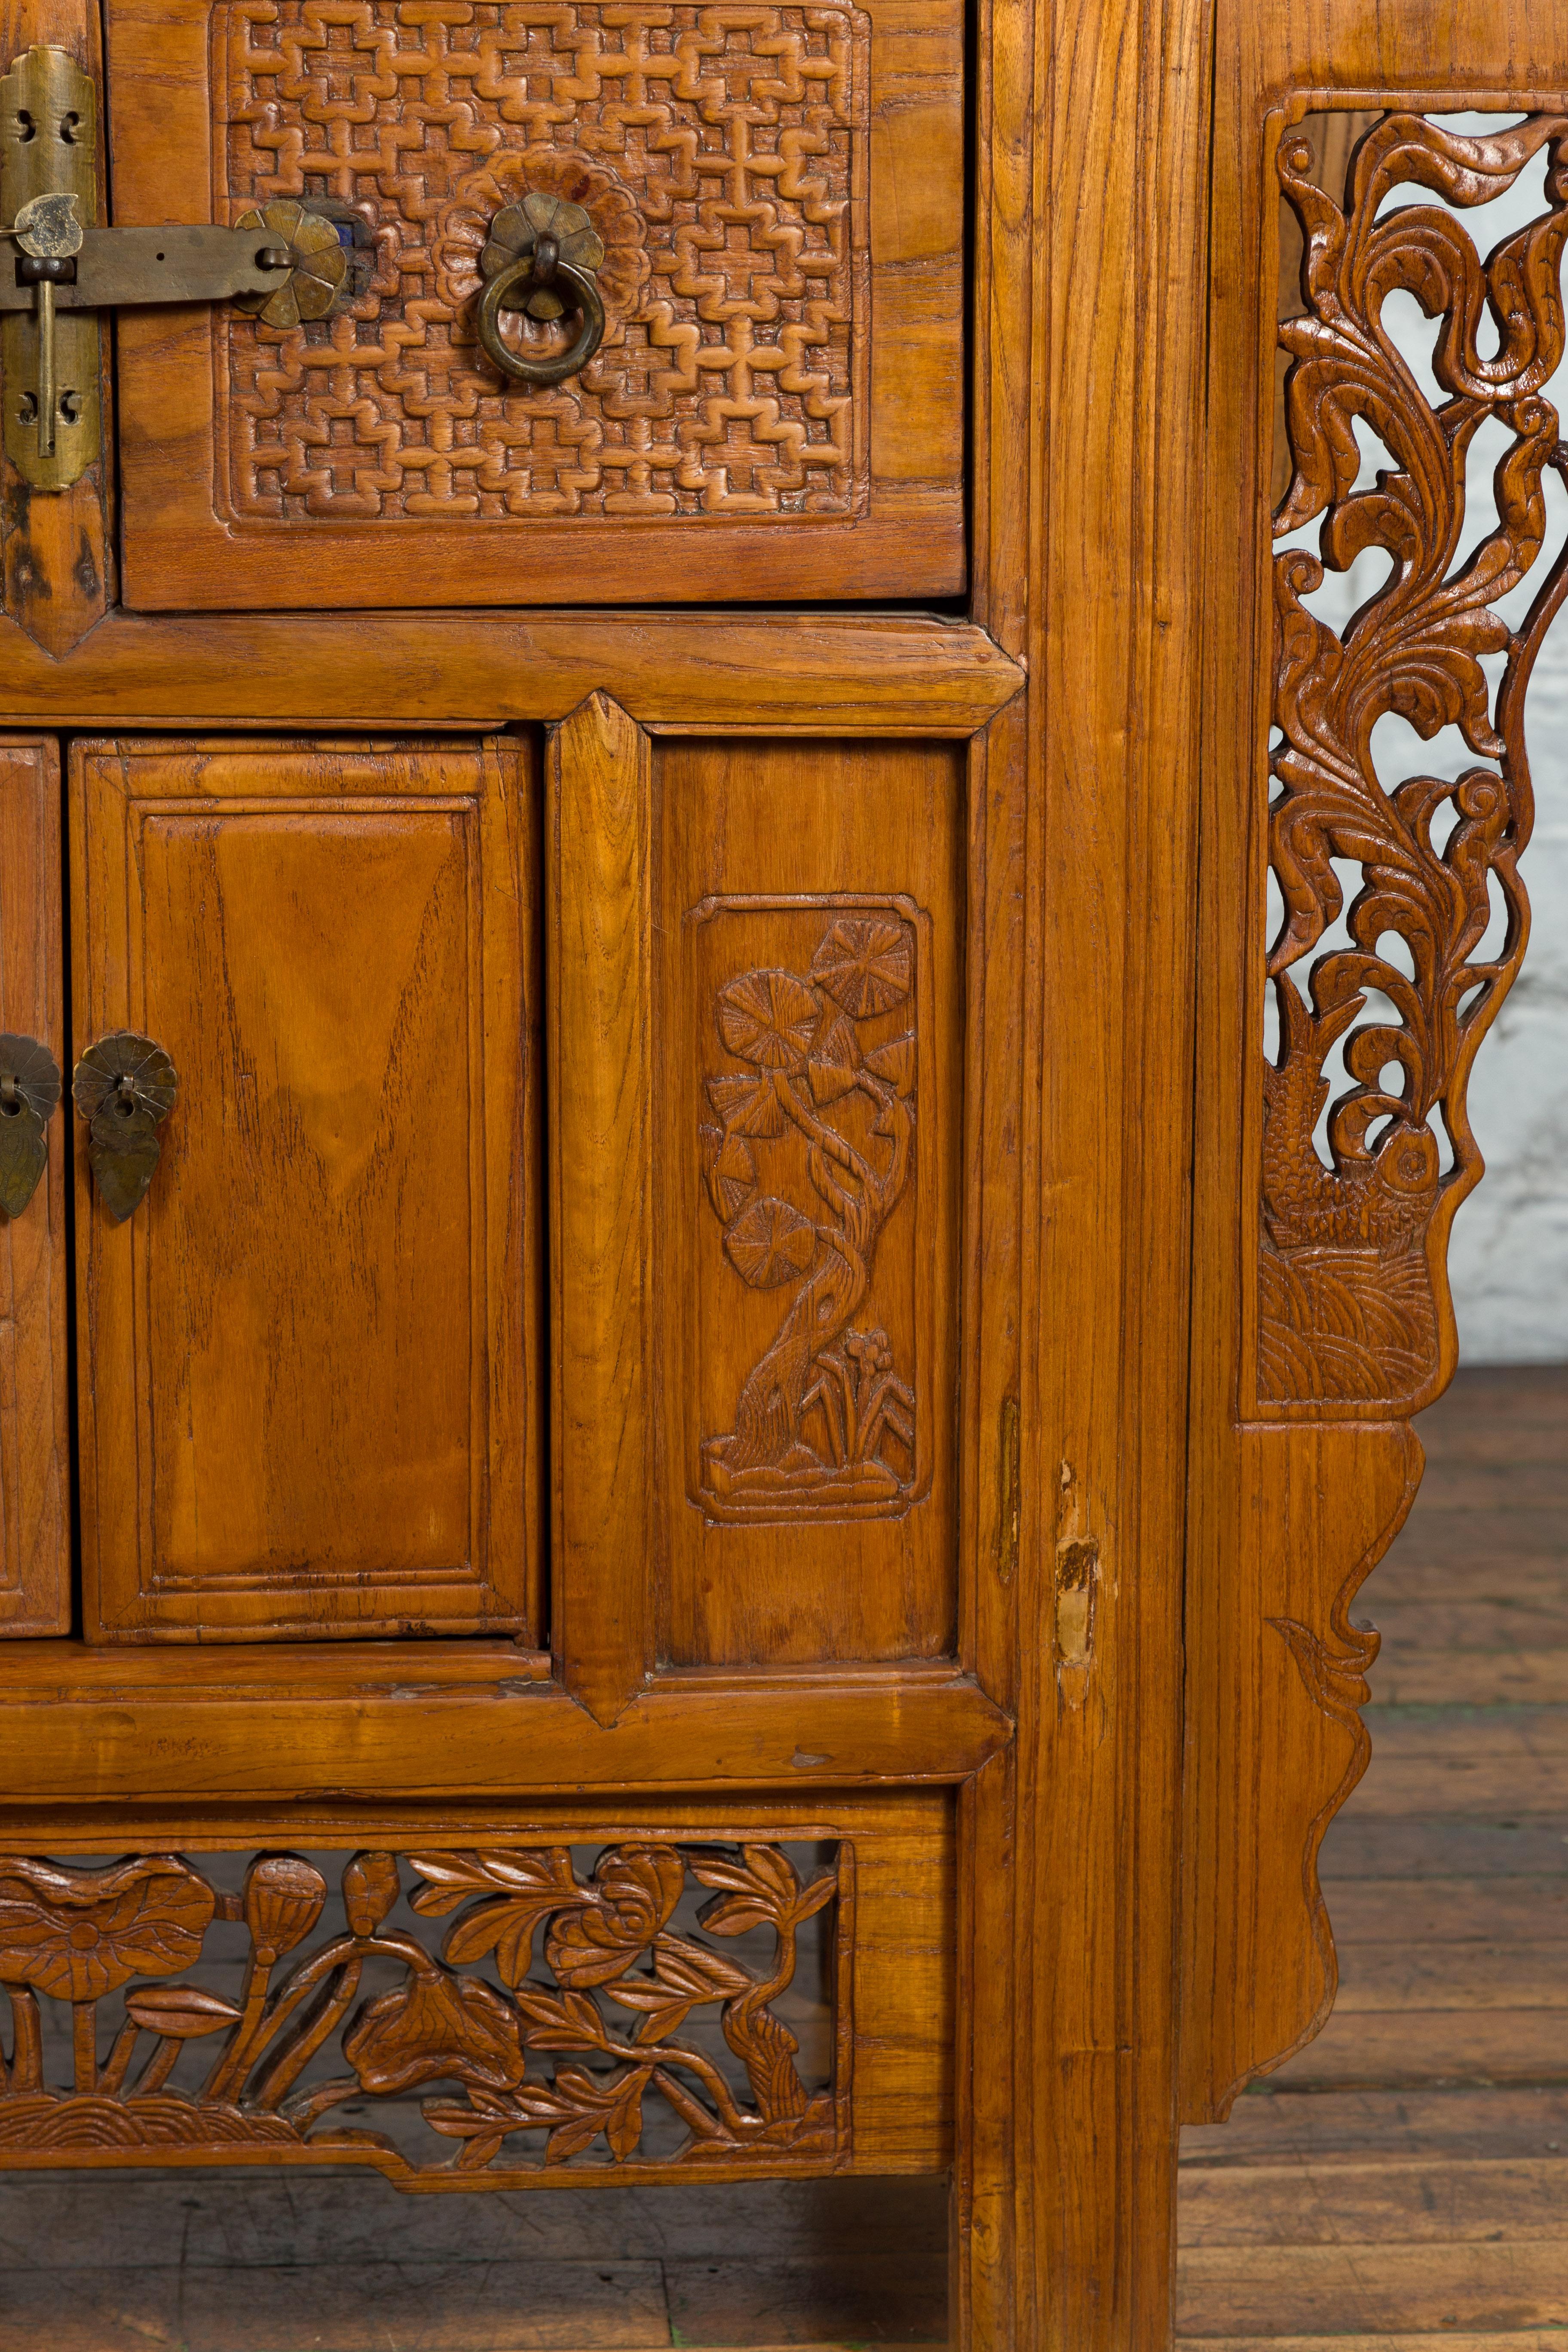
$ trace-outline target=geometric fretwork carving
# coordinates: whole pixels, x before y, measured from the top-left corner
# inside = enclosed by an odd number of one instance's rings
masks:
[[[485,0],[445,10],[397,0],[224,0],[212,17],[220,218],[274,197],[326,198],[358,216],[374,256],[368,281],[341,316],[285,331],[224,312],[216,326],[228,501],[238,517],[500,520],[522,517],[845,515],[862,510],[868,491],[868,249],[866,210],[868,18],[841,0],[749,0],[746,5],[653,5],[651,0]],[[586,203],[605,242],[606,341],[586,369],[552,389],[510,388],[479,352],[473,324],[488,220],[533,185]]]
[[[778,1291],[783,1304],[774,1331],[739,1386],[731,1429],[703,1443],[701,1503],[713,1517],[790,1519],[898,1515],[909,1506],[916,1478],[915,1388],[901,1376],[888,1333],[868,1310],[879,1240],[913,1171],[918,1051],[914,1010],[917,926],[894,906],[820,916],[805,969],[756,968],[735,972],[718,991],[712,1020],[725,1059],[706,1075],[702,1162],[708,1201],[724,1230],[724,1255],[733,1276],[754,1291]]]
[[[711,2175],[735,2165],[824,2171],[848,2149],[845,2049],[826,2048],[809,2064],[777,2005],[795,1982],[803,1936],[829,1953],[848,1939],[847,1847],[821,1875],[803,1874],[779,1844],[702,1845],[641,1840],[604,1848],[589,1871],[562,1844],[353,1854],[336,1873],[336,1892],[311,1858],[263,1853],[242,1869],[227,1858],[141,1855],[102,1868],[0,1856],[0,1979],[10,2000],[11,2044],[0,2053],[0,2164],[114,2151],[127,2161],[159,2162],[176,2150],[217,2162],[262,2151],[275,2160],[370,2162],[409,2189],[449,2181],[516,2188],[554,2167]]]
[[[1259,1399],[1408,1412],[1436,1392],[1453,1352],[1445,1255],[1452,1215],[1482,1171],[1465,1108],[1469,1066],[1522,958],[1529,914],[1518,867],[1533,814],[1522,720],[1531,665],[1568,588],[1568,557],[1552,565],[1517,633],[1494,609],[1532,568],[1543,541],[1542,471],[1568,472],[1555,411],[1540,394],[1563,356],[1562,262],[1568,225],[1568,116],[1539,116],[1488,137],[1459,136],[1414,114],[1390,113],[1367,132],[1352,155],[1342,205],[1312,183],[1310,140],[1287,131],[1279,149],[1279,181],[1302,227],[1304,315],[1281,323],[1292,484],[1274,520],[1279,536],[1321,518],[1320,555],[1287,549],[1275,561],[1276,657],[1270,856],[1284,910],[1268,960],[1279,1015],[1278,1055],[1265,1069],[1258,1358]],[[1548,211],[1481,259],[1452,213],[1426,203],[1377,215],[1390,190],[1413,181],[1464,209],[1503,194],[1544,144]],[[1385,790],[1373,767],[1372,730],[1392,712],[1426,739],[1453,725],[1475,760],[1456,779],[1418,775]],[[1494,476],[1498,527],[1461,559],[1467,454],[1489,420],[1510,436]],[[1301,600],[1368,548],[1387,551],[1392,570],[1340,636]],[[1405,289],[1440,326],[1431,364],[1443,397],[1435,406],[1385,331],[1380,313],[1394,289]],[[1319,951],[1343,903],[1333,859],[1358,862],[1363,878],[1348,909],[1349,945]],[[1358,420],[1381,440],[1393,463],[1359,491]],[[1500,945],[1482,954],[1497,892],[1507,918]],[[1494,695],[1481,663],[1506,656]],[[1436,1121],[1447,1130],[1452,1162],[1445,1169]],[[1327,1157],[1313,1138],[1327,1106]],[[1345,1080],[1327,1066],[1342,1040]]]

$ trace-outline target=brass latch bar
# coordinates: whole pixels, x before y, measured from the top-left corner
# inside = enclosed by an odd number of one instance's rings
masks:
[[[60,311],[229,299],[246,294],[272,294],[295,264],[291,249],[270,239],[265,231],[205,226],[84,228],[69,276],[54,283],[53,307]],[[0,236],[9,241],[16,268],[8,272],[0,261],[0,312],[33,310],[33,286],[26,281],[29,256],[20,249],[16,228],[0,229]]]

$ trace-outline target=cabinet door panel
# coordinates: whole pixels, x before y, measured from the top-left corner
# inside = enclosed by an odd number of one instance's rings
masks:
[[[532,1629],[537,1568],[532,1533],[534,1242],[530,1046],[533,791],[527,747],[88,744],[72,758],[78,1046],[122,1027],[156,1041],[174,1063],[180,1087],[148,1194],[125,1223],[113,1223],[80,1155],[83,1504],[89,1630],[103,1637]]]
[[[567,1680],[601,1719],[613,1719],[652,1666],[773,1665],[948,1657],[956,1647],[959,1180],[963,1123],[965,788],[963,748],[935,742],[648,740],[608,698],[595,696],[557,730],[551,753],[552,1164],[555,1279],[555,1635]]]
[[[0,1209],[0,1635],[68,1633],[70,1625],[65,1166],[68,1156],[64,1115],[57,1108],[43,1128],[49,1160],[30,1198],[12,1217]],[[0,738],[0,1032],[37,1040],[61,1063],[65,1055],[61,927],[60,780],[58,752],[53,741]]]
[[[268,205],[322,208],[353,257],[328,316],[253,319],[232,307],[124,315],[119,322],[126,602],[142,607],[497,604],[944,594],[963,587],[963,12],[958,0],[748,0],[739,7],[675,0],[495,0],[451,10],[412,0],[110,0],[110,149],[118,223],[236,221]],[[605,341],[580,370],[553,383],[512,381],[479,343],[481,267],[496,216],[543,198],[579,205],[600,244]],[[563,352],[569,331],[503,310],[501,341],[526,361]]]
[[[957,1171],[963,1119],[963,753],[952,745],[679,741],[656,754],[658,1085],[654,1150],[668,1424],[663,1449],[669,1660],[685,1664],[942,1655],[954,1644]]]

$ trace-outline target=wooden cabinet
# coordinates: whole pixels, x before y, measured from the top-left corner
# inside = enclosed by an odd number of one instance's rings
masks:
[[[1367,1756],[1357,1708],[1374,1642],[1347,1614],[1420,1475],[1410,1416],[1452,1370],[1443,1247],[1475,1160],[1463,1082],[1523,952],[1529,665],[1568,594],[1568,561],[1542,550],[1568,208],[1568,26],[1555,0],[1272,0],[1184,14],[1146,0],[0,0],[0,2164],[346,2163],[434,2191],[949,2171],[958,2352],[1163,2352],[1176,2115],[1213,2115],[1314,2029],[1333,1992],[1317,1843]],[[1465,734],[1463,761],[1388,787],[1369,747],[1393,713]],[[1395,291],[1444,316],[1436,405],[1378,325]],[[1469,559],[1463,453],[1503,436],[1496,520]],[[1310,601],[1365,548],[1389,573],[1352,628]],[[1542,215],[1487,257],[1486,205],[1535,173]],[[1280,200],[1311,265],[1280,300]],[[1397,478],[1357,485],[1357,435],[1376,428]]]

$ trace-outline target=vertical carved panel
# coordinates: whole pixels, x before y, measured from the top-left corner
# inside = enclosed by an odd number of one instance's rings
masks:
[[[953,1643],[956,1534],[958,1157],[963,1108],[963,781],[945,745],[825,742],[661,743],[655,764],[654,999],[656,1009],[654,1387],[662,1417],[655,1451],[662,1529],[663,1654],[679,1664],[942,1656]]]
[[[1529,928],[1519,864],[1532,822],[1523,707],[1533,661],[1568,590],[1568,558],[1552,564],[1517,630],[1496,609],[1534,567],[1544,536],[1543,473],[1568,474],[1557,415],[1541,393],[1563,356],[1563,255],[1568,234],[1568,116],[1542,114],[1490,136],[1460,136],[1413,113],[1392,112],[1360,141],[1340,200],[1312,181],[1312,142],[1299,129],[1282,137],[1278,177],[1301,227],[1303,312],[1280,325],[1292,481],[1274,521],[1281,537],[1321,518],[1319,555],[1291,547],[1275,560],[1276,667],[1270,855],[1283,910],[1269,957],[1279,1044],[1265,1075],[1256,1390],[1261,1407],[1406,1412],[1431,1400],[1453,1369],[1454,1344],[1445,1254],[1453,1214],[1482,1171],[1465,1107],[1469,1066],[1518,970]],[[1413,184],[1467,211],[1502,194],[1545,146],[1547,211],[1482,258],[1453,212],[1418,201],[1378,215],[1391,192]],[[1457,777],[1417,775],[1386,789],[1377,775],[1372,731],[1393,713],[1426,739],[1455,727],[1473,760]],[[1368,549],[1387,552],[1389,575],[1339,636],[1306,605],[1328,565],[1342,571]],[[1493,423],[1510,436],[1494,477],[1497,527],[1466,550],[1466,464],[1478,432]],[[1382,313],[1398,289],[1440,324],[1431,362],[1441,396],[1435,405],[1395,346]],[[1358,488],[1357,425],[1377,436],[1392,461],[1371,486]],[[1348,907],[1334,861],[1355,861],[1363,877]],[[1500,944],[1488,944],[1495,898],[1507,913]],[[1343,908],[1348,940],[1324,944]],[[1481,663],[1504,657],[1495,688]],[[1313,1139],[1326,1108],[1326,1150]]]
[[[917,1431],[916,1333],[896,1309],[913,1301],[914,1220],[896,1215],[915,1177],[918,1078],[918,940],[930,951],[930,919],[908,901],[832,906],[764,909],[715,900],[700,908],[696,950],[706,970],[734,965],[763,929],[775,951],[784,931],[800,942],[793,970],[767,964],[731,971],[711,996],[718,1051],[703,1082],[709,1118],[700,1128],[707,1200],[721,1227],[729,1275],[752,1296],[703,1297],[704,1314],[728,1315],[763,1340],[739,1387],[727,1429],[702,1438],[698,1502],[712,1517],[800,1520],[901,1514],[929,1477],[930,1432]],[[899,1255],[904,1279],[889,1282],[887,1260]]]

